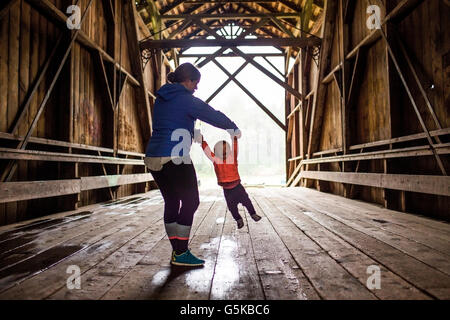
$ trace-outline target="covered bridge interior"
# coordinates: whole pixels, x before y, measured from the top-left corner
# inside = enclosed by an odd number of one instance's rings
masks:
[[[450,2],[445,0],[283,0],[279,1],[215,0],[7,0],[0,5],[0,299],[450,299],[450,163]],[[200,206],[195,216],[189,247],[208,262],[200,269],[173,268],[169,265],[170,247],[162,220],[164,202],[144,162],[146,144],[152,135],[152,117],[156,92],[166,81],[166,75],[186,57],[195,57],[198,68],[212,62],[229,77],[206,101],[210,102],[232,81],[263,111],[259,116],[269,116],[286,135],[286,184],[278,187],[247,188],[262,221],[245,220],[245,227],[237,231],[220,189],[200,190]],[[236,76],[250,64],[285,90],[285,113],[278,117],[264,101],[259,100]],[[67,286],[68,268],[76,265],[81,271],[81,288],[73,290]],[[232,73],[219,62],[220,57],[241,57],[243,65]],[[276,47],[279,53],[247,53],[241,48],[255,46]],[[190,54],[185,51],[193,47],[221,47],[213,53]],[[368,277],[375,268],[381,276],[380,287],[369,286]],[[285,67],[281,70],[271,64],[270,56],[285,57]],[[268,65],[261,65],[256,58],[263,58]]]

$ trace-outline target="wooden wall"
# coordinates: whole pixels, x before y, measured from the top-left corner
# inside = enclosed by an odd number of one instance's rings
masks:
[[[386,143],[376,147],[365,145],[424,132],[397,71],[385,40],[380,34],[375,34],[365,25],[369,16],[366,12],[367,0],[356,0],[353,7],[346,7],[347,1],[343,0],[342,25],[340,20],[339,1],[334,2],[335,10],[333,14],[329,14],[324,24],[332,28],[324,31],[324,42],[328,41],[329,50],[321,62],[326,64],[321,66],[324,75],[321,79],[322,87],[310,75],[308,87],[318,86],[315,95],[322,94],[324,103],[316,108],[323,108],[319,126],[314,127],[312,132],[318,141],[309,158],[316,159],[325,156],[340,156],[362,152],[382,152],[389,149],[414,147],[427,145],[427,139],[408,139],[400,143]],[[428,131],[441,130],[445,132],[432,139],[434,144],[444,146],[449,142],[450,114],[449,84],[450,38],[450,9],[448,2],[439,0],[413,1],[417,6],[399,8],[403,1],[370,1],[380,4],[382,20],[399,9],[400,14],[383,25],[382,29],[410,89]],[[370,187],[356,184],[351,186],[338,182],[304,179],[297,179],[298,184],[345,196],[360,199],[395,209],[429,216],[450,221],[450,197],[438,195]],[[443,174],[434,155],[428,155],[346,162],[337,161],[303,166],[301,170],[373,173],[407,175],[422,175],[439,176]],[[345,105],[349,114],[343,114],[345,109],[341,101],[341,72],[344,72],[344,82],[348,93],[349,88],[358,54],[360,67],[353,86],[352,104]],[[398,38],[402,41],[439,122],[438,126],[427,106],[401,49]],[[303,72],[315,74],[316,70],[297,71],[305,67],[299,61],[290,73],[296,75]],[[439,156],[448,175],[450,169],[448,151]],[[294,151],[293,145],[288,143],[290,157],[303,156]],[[300,160],[296,160],[290,171],[292,181],[294,168],[300,165]],[[343,125],[349,132],[346,140],[347,150],[344,143]],[[294,110],[295,104],[288,100],[290,113]],[[308,134],[310,127],[306,121],[306,127],[300,130]],[[359,53],[351,54],[354,48],[360,48]],[[354,149],[350,147],[356,145],[366,147]],[[326,48],[328,44],[322,43],[322,49]],[[304,110],[309,110],[306,104]]]
[[[138,78],[132,68],[129,44],[130,39],[126,29],[126,23],[130,23],[122,13],[124,1],[116,0],[112,1],[117,20],[111,24],[107,19],[108,1],[93,0],[81,29],[92,42],[88,47],[78,36],[43,113],[40,117],[32,136],[86,145],[140,153],[144,153],[147,141],[142,134],[142,126],[138,112],[137,93],[141,89],[134,79],[125,78],[125,73]],[[12,133],[12,128],[26,98],[62,32],[65,32],[62,42],[68,42],[68,34],[63,24],[54,19],[45,11],[33,5],[33,1],[18,0],[0,21],[0,133]],[[0,225],[10,223],[111,199],[111,194],[108,189],[84,191],[80,194],[0,204]],[[40,161],[18,161],[19,165],[12,181],[30,181],[68,179],[78,177],[105,175],[101,164]],[[98,58],[102,50],[125,70],[121,81],[124,86],[117,108],[117,119],[103,87]],[[47,92],[62,55],[58,51],[32,101],[23,122],[16,135],[25,136],[42,100]],[[105,165],[106,174],[145,173],[145,166],[121,165]],[[114,198],[146,191],[146,183],[120,186],[113,190]],[[57,152],[73,152],[69,148],[40,145],[30,143],[27,149]],[[144,75],[147,91],[154,92],[154,77],[150,62],[145,69]],[[62,14],[73,1],[65,0],[48,0]],[[0,139],[0,147],[16,148],[18,143],[12,139]],[[107,74],[112,74],[112,63],[103,58]],[[80,0],[79,4],[82,14],[90,1]],[[145,38],[145,30],[138,28],[138,39]],[[4,169],[9,160],[0,160],[0,167]],[[87,151],[76,152],[98,156],[97,152]],[[138,13],[135,18],[142,25]]]

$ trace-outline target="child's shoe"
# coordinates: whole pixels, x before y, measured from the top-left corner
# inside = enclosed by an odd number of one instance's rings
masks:
[[[256,222],[260,220],[261,220],[261,216],[257,215],[259,214],[253,214],[255,215],[251,215],[251,218]]]
[[[243,219],[240,219],[236,221],[237,223],[237,228],[239,229],[243,228],[244,224]]]
[[[187,251],[179,255],[178,255],[174,253],[173,254],[171,262],[172,265],[185,266],[200,266],[204,264],[206,262],[203,260],[198,258],[191,253],[189,249]]]

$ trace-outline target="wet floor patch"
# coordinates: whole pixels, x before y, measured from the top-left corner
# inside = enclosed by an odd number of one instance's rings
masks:
[[[17,263],[25,259],[29,258],[32,254],[28,253],[29,254],[10,254],[0,257],[0,270]]]
[[[26,234],[7,240],[3,241],[0,246],[0,258],[3,258],[4,254],[5,254],[13,250],[21,247],[31,242],[37,238],[36,234]]]
[[[388,223],[390,222],[384,220],[378,219],[371,219],[375,222],[383,224]]]
[[[28,277],[41,272],[49,268],[65,259],[84,248],[81,246],[56,246],[32,257],[26,260],[6,268],[0,271],[0,292],[23,280]]]
[[[149,198],[144,197],[142,198],[141,198],[133,202],[132,204],[135,205],[139,204],[145,201],[149,200]]]
[[[137,200],[141,198],[139,197],[132,197],[132,198],[121,200],[116,200],[112,202],[107,202],[101,205],[104,207],[107,207],[115,205],[128,203]]]
[[[79,212],[68,216],[69,217],[87,217],[91,215],[92,215],[93,212],[91,211],[81,211],[83,212]]]
[[[46,231],[54,229],[62,225],[78,220],[83,220],[87,219],[91,216],[93,212],[89,211],[85,211],[77,213],[62,218],[50,219],[39,220],[41,221],[17,227],[13,230],[8,231],[0,234],[0,254],[5,246],[9,248],[9,242],[13,243],[15,238],[17,242],[21,242],[20,238],[24,236],[33,235],[45,230]]]
[[[33,231],[47,228],[48,227],[53,226],[62,222],[64,220],[62,219],[56,219],[52,220],[48,219],[43,219],[45,220],[40,220],[32,223],[20,226],[17,227],[12,230],[0,234],[0,243],[1,243],[6,240],[8,240],[16,236],[25,232]]]

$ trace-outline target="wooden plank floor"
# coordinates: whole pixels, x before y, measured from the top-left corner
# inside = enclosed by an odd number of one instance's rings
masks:
[[[205,267],[192,269],[170,266],[170,244],[166,236],[162,219],[163,201],[158,190],[112,202],[89,206],[76,211],[63,213],[0,228],[0,299],[267,299],[450,299],[450,224],[419,216],[392,211],[370,204],[302,188],[247,188],[256,209],[263,218],[259,223],[252,221],[241,206],[241,213],[245,218],[245,227],[239,231],[227,210],[221,189],[201,190],[201,204],[194,218],[190,247],[194,253],[206,260]],[[78,266],[81,272],[81,289],[68,289],[67,280],[72,274],[67,272],[70,266]],[[380,269],[380,289],[367,289],[370,265]]]

